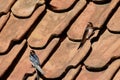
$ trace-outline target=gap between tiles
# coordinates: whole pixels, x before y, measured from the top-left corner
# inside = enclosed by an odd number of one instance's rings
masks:
[[[27,43],[25,43],[25,44],[18,54],[17,55],[16,57],[11,64],[6,71],[1,77],[3,80],[7,80],[7,79],[14,69],[17,64],[21,58],[27,47]]]

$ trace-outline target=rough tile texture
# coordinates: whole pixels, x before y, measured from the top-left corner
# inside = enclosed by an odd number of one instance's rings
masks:
[[[0,14],[4,14],[9,12],[11,8],[11,7],[15,1],[16,0],[10,0],[4,1],[6,0],[0,0]]]
[[[56,13],[49,10],[47,10],[46,14],[43,18],[41,22],[40,21],[36,28],[32,33],[28,40],[29,45],[32,47],[36,48],[40,48],[44,47],[52,36],[57,36],[61,34],[68,26],[70,23],[70,22],[74,17],[74,15],[75,17],[80,10],[81,12],[81,9],[85,6],[86,2],[83,0],[82,0],[78,2],[73,9],[67,12],[61,13]]]
[[[99,39],[99,40],[92,45],[92,49],[91,53],[85,62],[84,62],[87,67],[90,68],[102,68],[106,66],[109,61],[113,58],[115,58],[120,57],[120,52],[119,54],[120,50],[119,51],[120,43],[120,35],[118,34],[113,34],[111,33],[107,30],[106,30]]]
[[[39,80],[120,80],[120,26],[119,28],[120,20],[120,0],[7,0],[9,1],[4,0],[0,0],[0,80],[36,80],[37,75],[39,75]],[[44,73],[43,75],[39,74],[37,74],[36,70],[32,65],[29,58],[30,52],[32,50],[34,50],[40,61],[40,66]]]
[[[10,13],[7,13],[7,14],[0,17],[0,31],[1,31],[7,21],[9,17]]]
[[[110,20],[108,24],[109,25],[107,25],[109,30],[115,32],[120,32],[120,26],[119,28],[120,20],[120,14],[119,16],[120,10],[120,6]],[[113,25],[114,25],[114,26],[113,27]]]
[[[11,9],[13,14],[19,17],[29,17],[33,12],[36,7],[37,4],[39,4],[39,5],[44,3],[44,0],[17,0],[17,1],[13,6]]]
[[[74,0],[58,0],[60,1],[56,0],[51,0],[50,5],[53,6],[53,10],[65,10],[71,7],[76,1]]]
[[[113,76],[119,68],[120,66],[120,59],[117,60],[113,62],[109,65],[108,66],[106,70],[98,72],[94,72],[86,70],[85,67],[83,67],[81,72],[78,76],[76,80],[81,80],[79,79],[84,80],[89,80],[87,79],[92,80],[111,80]]]
[[[31,27],[32,25],[40,14],[41,14],[44,9],[44,6],[43,6],[41,7],[40,7],[35,11],[31,17],[23,19],[24,18],[18,18],[16,17],[11,13],[10,17],[8,21],[1,32],[0,35],[1,39],[0,37],[0,44],[3,44],[1,45],[0,46],[0,53],[3,53],[7,51],[11,43],[12,45],[13,41],[19,41]]]

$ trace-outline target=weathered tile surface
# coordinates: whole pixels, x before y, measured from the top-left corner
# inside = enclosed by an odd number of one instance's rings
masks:
[[[29,58],[30,50],[32,50],[28,47],[22,57],[20,61],[17,65],[15,69],[14,69],[12,73],[8,79],[9,80],[14,80],[17,76],[19,80],[22,80],[26,73],[27,74],[31,74],[35,71],[34,70],[30,61]],[[57,43],[59,39],[55,39],[52,41],[51,42],[45,49],[37,50],[35,50],[36,53],[39,58],[41,64],[44,62],[49,55],[49,54]],[[32,77],[32,79],[36,77],[32,76],[34,77],[29,76],[28,80],[30,78],[31,79]],[[14,75],[16,74],[19,74],[15,76]],[[21,70],[20,72],[19,70],[20,68]],[[19,71],[19,73],[17,72]]]
[[[50,78],[54,78],[58,77],[65,71],[67,67],[73,65],[71,66],[76,66],[85,56],[89,50],[90,48],[89,42],[86,42],[85,47],[83,47],[78,50],[77,49],[79,45],[79,43],[77,42],[73,42],[67,39],[69,38],[66,38],[65,40],[66,41],[63,41],[59,48],[58,48],[54,54],[50,59],[45,65],[43,68],[43,69],[45,72],[45,77]]]
[[[19,17],[28,17],[32,14],[36,7],[36,5],[40,5],[44,4],[44,0],[17,0],[16,2],[11,9],[13,14]]]
[[[65,70],[69,61],[74,57],[75,53],[74,53],[77,49],[80,43],[78,42],[74,42],[70,41],[67,37],[61,44],[59,48],[58,48],[50,59],[45,65],[43,68],[43,69],[45,72],[45,76],[48,78],[55,78],[60,76]]]
[[[107,26],[110,31],[119,32],[120,32],[120,26],[119,28],[120,20],[120,6],[110,20]]]
[[[114,80],[119,80],[120,78],[120,68],[113,79]]]
[[[10,13],[7,13],[7,14],[0,17],[0,32],[2,28],[3,28],[9,17]]]
[[[60,1],[56,0],[51,0],[50,5],[53,6],[54,11],[55,10],[65,10],[69,8],[73,5],[76,0],[58,0]]]
[[[86,2],[87,1],[81,0],[75,5],[75,7],[73,9],[67,12],[63,13],[56,13],[49,10],[47,10],[47,12],[43,19],[42,20],[37,26],[36,28],[32,33],[28,40],[28,42],[31,47],[40,48],[44,47],[47,43],[49,39],[53,36],[57,36],[61,34],[66,28],[69,24],[72,18],[73,20],[74,16],[76,16],[77,13],[85,6]]]
[[[62,0],[7,0],[9,1],[4,0],[0,0],[0,80],[36,80],[36,76],[37,74],[35,68],[33,68],[29,58],[30,52],[32,50],[34,50],[40,61],[40,65],[44,72],[43,76],[39,74],[41,80],[120,80],[120,49],[119,51],[120,43],[120,36],[119,19],[120,7],[119,9],[120,0]]]
[[[106,30],[97,42],[95,42],[92,46],[92,52],[91,53],[85,62],[85,65],[89,68],[102,68],[107,65],[108,62],[113,58],[115,58],[120,57],[120,52],[119,54],[120,49],[119,51],[120,43],[120,35],[118,34],[113,34],[111,33],[107,30]]]
[[[97,72],[94,72],[86,70],[85,66],[84,68],[83,66],[82,70],[76,80],[111,80],[116,71],[119,69],[120,65],[120,59],[117,60],[113,62],[108,66],[106,70]]]
[[[72,68],[66,75],[62,80],[74,80],[74,78],[79,71],[81,67],[81,65],[76,68]]]
[[[40,14],[41,14],[44,9],[45,6],[41,6],[43,7],[39,7],[33,14],[30,18],[27,18],[23,19],[15,17],[12,13],[11,13],[10,17],[8,21],[4,27],[0,34],[0,44],[3,44],[1,45],[0,46],[0,53],[2,53],[6,52],[9,47],[12,43],[14,41],[19,41],[31,27],[32,25]]]
[[[73,25],[71,27],[67,34],[68,34],[69,38],[73,40],[81,40],[83,36],[83,34],[86,28],[88,22],[92,22],[94,28],[95,27],[99,27],[97,28],[104,27],[102,25],[104,24],[108,17],[115,7],[119,1],[120,0],[112,0],[112,2],[110,3],[101,5],[92,3],[93,2],[90,2],[82,13],[77,19]]]
[[[90,2],[85,9],[80,15],[77,19],[72,25],[67,33],[68,37],[72,40],[81,40],[85,31],[85,30],[90,18],[94,12],[94,10],[95,4],[91,2]],[[88,15],[88,13],[89,13],[89,14]]]
[[[17,63],[16,57],[21,54],[20,52],[25,45],[26,41],[25,40],[20,44],[18,44],[13,47],[10,52],[4,55],[0,55],[0,77],[1,77],[6,74],[3,74],[9,69],[11,69],[9,67],[14,64],[12,63],[16,60]]]
[[[16,66],[13,71],[10,75],[8,79],[9,80],[16,80],[14,79],[22,80],[26,72],[27,73],[33,73],[34,71],[34,67],[33,69],[31,62],[30,64],[29,58],[30,50],[32,50],[28,47],[25,52],[21,58],[19,62]]]
[[[0,0],[0,14],[5,13],[7,13],[10,9],[12,5],[15,1],[16,0]]]
[[[59,43],[59,38],[56,38],[54,39],[49,43],[47,47],[43,49],[36,50],[34,51],[38,54],[41,64],[43,64],[43,63],[48,57],[53,50],[56,45],[57,47],[58,41]]]
[[[114,10],[115,7],[119,4],[119,0],[111,0],[111,2],[107,4],[103,4],[103,5],[96,4],[94,8],[95,8],[94,11],[94,13],[90,20],[90,22],[92,22],[94,26],[99,28],[103,27],[103,25],[110,15]]]

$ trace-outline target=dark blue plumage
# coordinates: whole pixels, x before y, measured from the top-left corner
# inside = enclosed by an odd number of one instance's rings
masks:
[[[40,66],[40,62],[38,57],[32,49],[30,52],[30,57],[29,55],[30,59],[30,60],[32,64],[36,69],[37,70],[42,74],[44,74],[43,71]]]

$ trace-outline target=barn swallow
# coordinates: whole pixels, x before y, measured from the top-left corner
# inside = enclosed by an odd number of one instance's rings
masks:
[[[36,69],[38,71],[43,75],[44,73],[41,67],[40,66],[40,62],[38,57],[32,49],[30,52],[30,57],[29,55],[30,59],[30,60],[32,64]]]
[[[80,48],[86,41],[88,39],[92,36],[94,32],[94,28],[92,23],[90,22],[89,21],[86,27],[85,31],[83,35],[83,37],[81,41],[81,43],[79,47]]]

